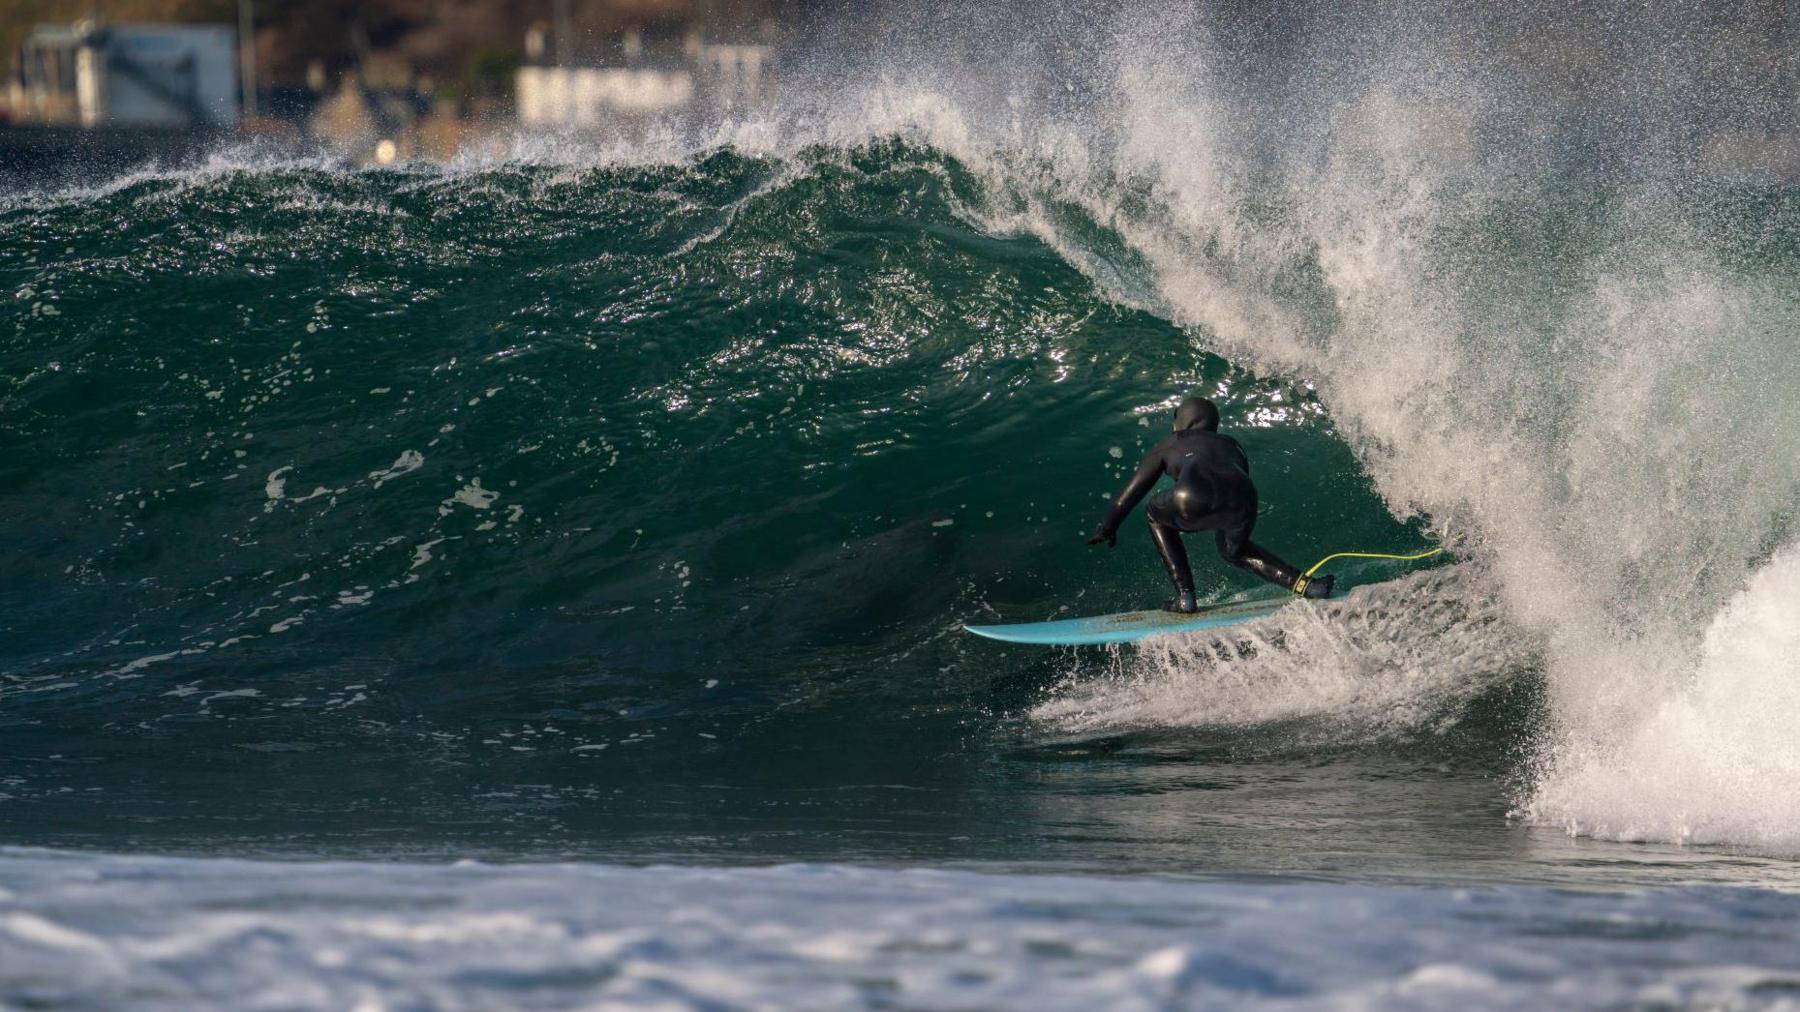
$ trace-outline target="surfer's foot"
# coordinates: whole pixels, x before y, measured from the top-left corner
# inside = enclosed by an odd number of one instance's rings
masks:
[[[1188,592],[1182,592],[1176,597],[1171,599],[1163,605],[1163,610],[1172,613],[1188,614],[1198,611],[1198,606],[1195,594],[1189,590]]]
[[[1330,574],[1311,578],[1303,577],[1296,581],[1293,591],[1306,599],[1326,599],[1332,595],[1335,577]]]

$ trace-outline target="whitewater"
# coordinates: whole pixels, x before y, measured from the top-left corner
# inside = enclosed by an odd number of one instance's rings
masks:
[[[1635,52],[1576,112],[1532,100],[1516,54],[1553,11],[1215,12],[1046,3],[1039,10],[875,11],[813,37],[774,106],[716,122],[666,122],[628,140],[520,134],[503,151],[376,171],[242,148],[100,182],[0,190],[0,826],[0,1003],[82,1007],[1793,1007],[1800,983],[1800,813],[1799,409],[1800,201],[1788,181],[1707,161],[1690,125],[1762,117],[1760,92],[1722,68],[1737,36],[1680,8],[1557,23],[1596,52]],[[1441,562],[1339,562],[1341,597],[1210,637],[1165,637],[1122,649],[1035,652],[966,638],[960,625],[1142,608],[1163,599],[1162,575],[1135,520],[1110,554],[1080,542],[1182,394],[1210,395],[1250,454],[1264,505],[1257,538],[1302,565],[1336,550],[1451,546]],[[1218,601],[1256,588],[1195,546],[1202,595]]]
[[[82,857],[21,851],[7,854],[0,881],[33,897],[0,913],[0,975],[19,1004],[86,1007],[189,1008],[198,999],[243,1008],[890,1007],[1028,1007],[1508,1008],[1549,1004],[1739,1007],[1790,1000],[1795,985],[1786,895],[1693,889],[1657,896],[1557,894],[1540,890],[1211,883],[791,865],[747,870],[672,867],[311,864],[295,867],[245,861]]]

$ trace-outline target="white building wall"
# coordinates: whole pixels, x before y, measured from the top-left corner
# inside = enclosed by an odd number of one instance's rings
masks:
[[[524,123],[547,126],[597,125],[616,115],[644,115],[671,111],[690,104],[694,91],[694,77],[689,71],[619,68],[522,67],[516,77],[516,96],[519,119]]]
[[[722,104],[756,103],[766,98],[763,79],[765,64],[772,60],[773,48],[764,45],[727,44],[708,44],[701,47],[697,60],[711,79],[710,86]]]
[[[190,125],[188,112],[178,104],[172,104],[117,66],[117,57],[130,61],[172,93],[191,96],[206,125],[225,126],[235,124],[240,111],[235,32],[227,26],[112,25],[92,44],[80,49],[77,84],[83,124],[90,125],[181,127]]]

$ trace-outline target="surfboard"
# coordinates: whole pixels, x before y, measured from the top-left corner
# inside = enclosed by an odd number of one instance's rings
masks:
[[[1291,596],[1278,598],[1233,602],[1204,607],[1199,612],[1184,614],[1155,610],[1017,624],[991,625],[964,625],[965,630],[976,635],[1004,642],[1046,645],[1083,645],[1130,642],[1152,635],[1196,631],[1226,627],[1271,615],[1299,599]]]

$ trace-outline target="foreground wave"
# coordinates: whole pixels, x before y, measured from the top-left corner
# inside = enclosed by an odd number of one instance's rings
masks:
[[[815,866],[715,869],[564,865],[302,864],[83,855],[15,850],[0,856],[0,1000],[12,1006],[484,1008],[559,1008],[600,1003],[635,1007],[926,1008],[964,1007],[1279,1008],[1761,1007],[1779,1005],[1800,988],[1800,902],[1790,895],[1744,888],[1585,894],[1526,888],[1375,887],[1278,880],[1244,883]]]

